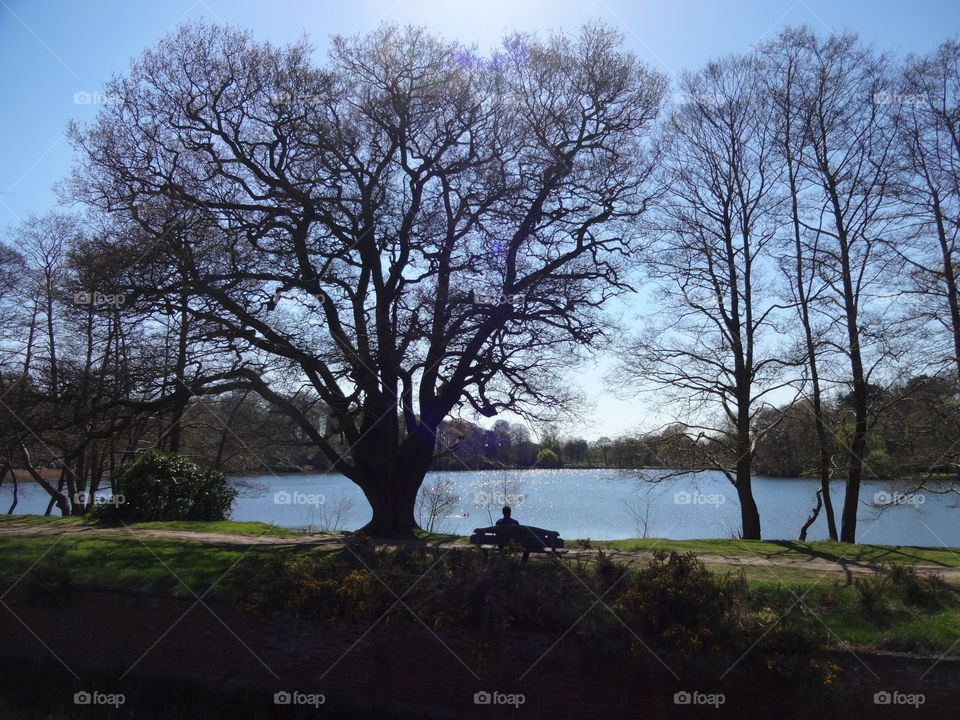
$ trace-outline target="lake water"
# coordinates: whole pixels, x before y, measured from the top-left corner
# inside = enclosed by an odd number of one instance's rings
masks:
[[[646,519],[646,536],[679,539],[738,537],[739,507],[734,489],[720,473],[677,476],[655,483],[640,482],[636,471],[563,469],[429,473],[427,483],[448,479],[459,498],[452,516],[441,521],[439,530],[469,535],[475,527],[489,526],[499,517],[504,498],[514,507],[514,517],[524,524],[559,530],[562,538],[618,539],[645,535],[635,519],[637,514]],[[370,511],[360,490],[343,476],[332,474],[296,474],[245,479],[261,488],[259,492],[246,491],[235,505],[232,520],[268,522],[288,528],[358,528],[370,520]],[[864,543],[960,547],[960,495],[925,493],[901,498],[901,504],[882,510],[873,504],[879,492],[881,501],[903,491],[903,486],[888,482],[870,482],[862,486],[857,539]],[[760,511],[764,539],[796,539],[814,503],[815,480],[755,477],[754,492]],[[22,483],[17,513],[44,513],[48,498],[42,489],[30,483]],[[807,533],[809,541],[828,537],[823,514]],[[838,518],[843,499],[843,482],[835,482],[831,492]],[[13,494],[7,482],[0,490],[0,512],[6,512]]]

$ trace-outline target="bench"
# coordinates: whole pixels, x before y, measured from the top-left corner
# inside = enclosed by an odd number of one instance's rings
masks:
[[[526,562],[531,551],[557,554],[564,551],[564,541],[559,536],[559,532],[544,529],[532,526],[518,525],[500,525],[483,528],[476,528],[470,538],[470,543],[479,547],[485,546],[496,547],[502,549],[513,543],[524,549],[522,562]]]

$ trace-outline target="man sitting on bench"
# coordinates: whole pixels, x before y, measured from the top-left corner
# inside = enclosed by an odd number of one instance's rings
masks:
[[[522,562],[526,562],[531,551],[556,554],[564,552],[564,542],[559,536],[559,532],[531,526],[521,525],[517,520],[513,519],[510,506],[503,506],[503,517],[497,521],[495,525],[487,528],[476,528],[470,538],[470,543],[481,547],[486,546],[496,546],[502,550],[506,548],[523,550]]]
[[[519,522],[511,517],[512,509],[508,506],[504,506],[502,509],[503,517],[496,521],[495,525],[499,526],[512,525],[519,525]]]

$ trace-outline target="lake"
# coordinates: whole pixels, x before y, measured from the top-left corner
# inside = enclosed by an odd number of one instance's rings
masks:
[[[739,505],[731,484],[718,472],[676,476],[655,483],[641,482],[636,471],[608,470],[537,470],[429,473],[427,483],[448,479],[459,498],[454,511],[440,523],[439,530],[469,535],[474,528],[491,525],[499,516],[504,499],[514,508],[514,517],[524,524],[559,530],[563,538],[618,539],[645,535],[636,517],[646,521],[646,536],[679,539],[738,537]],[[370,511],[360,490],[347,479],[337,474],[294,474],[244,479],[261,487],[259,492],[245,491],[235,505],[232,520],[268,522],[288,528],[358,528],[370,519]],[[864,543],[960,547],[960,495],[925,493],[916,496],[898,496],[906,488],[892,482],[869,482],[861,490],[857,540]],[[813,505],[817,483],[813,480],[756,477],[753,484],[765,539],[796,539]],[[48,497],[42,489],[32,483],[22,483],[17,513],[44,513]],[[827,539],[823,514],[808,531],[808,540]],[[843,499],[843,482],[834,482],[831,493],[838,519]],[[7,482],[0,490],[0,511],[7,511],[13,493]],[[899,497],[901,504],[881,510],[873,501]]]

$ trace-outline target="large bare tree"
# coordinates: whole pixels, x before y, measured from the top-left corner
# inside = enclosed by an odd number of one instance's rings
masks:
[[[605,340],[609,323],[600,310],[607,298],[629,290],[624,273],[639,239],[636,220],[647,208],[651,164],[644,141],[661,103],[666,81],[623,50],[615,32],[588,25],[577,37],[512,35],[490,58],[431,36],[422,29],[386,27],[360,38],[334,38],[328,64],[317,69],[305,42],[284,49],[256,43],[245,32],[196,24],[179,28],[106,88],[113,99],[92,126],[70,131],[81,158],[71,187],[75,196],[136,226],[148,262],[169,251],[170,233],[193,238],[179,249],[180,269],[162,287],[190,317],[217,325],[216,338],[246,364],[223,381],[230,388],[252,388],[296,420],[337,469],[360,486],[374,511],[366,530],[377,535],[407,535],[414,529],[415,497],[433,456],[438,423],[456,408],[464,405],[484,415],[562,406],[572,395],[560,378],[582,348]],[[330,421],[322,427],[285,398],[305,388],[329,409]],[[330,440],[342,436],[346,453]]]

